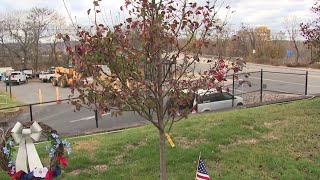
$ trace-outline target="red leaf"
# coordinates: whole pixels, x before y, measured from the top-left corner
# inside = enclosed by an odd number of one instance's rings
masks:
[[[67,159],[61,156],[59,156],[58,158],[57,156],[57,161],[64,167],[68,166],[68,162]]]
[[[100,13],[101,11],[100,10],[96,10],[96,13]]]
[[[51,170],[49,170],[46,175],[45,180],[53,180],[53,178],[54,172]]]

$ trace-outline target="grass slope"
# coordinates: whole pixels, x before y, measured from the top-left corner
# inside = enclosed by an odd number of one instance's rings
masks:
[[[320,110],[320,99],[314,99],[288,104],[267,106],[258,108],[237,110],[225,112],[204,114],[191,117],[175,124],[171,134],[177,148],[167,147],[167,153],[168,179],[179,180],[194,179],[198,156],[200,151],[212,179],[320,179],[320,159],[319,150],[320,128],[319,124]],[[113,179],[133,179],[140,180],[159,179],[159,168],[158,135],[156,129],[151,126],[146,126],[119,133],[76,138],[71,140],[74,152],[69,159],[70,166],[65,168],[62,176],[57,179],[80,180],[94,179],[98,180]],[[41,150],[45,146],[41,144],[38,148],[41,157],[48,157],[47,153]],[[0,179],[9,179],[1,172]]]
[[[17,100],[14,98],[11,99],[9,94],[4,92],[0,92],[0,109],[3,108],[12,107],[17,106],[22,104]]]

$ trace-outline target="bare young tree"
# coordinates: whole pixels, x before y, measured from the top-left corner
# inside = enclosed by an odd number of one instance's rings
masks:
[[[288,18],[284,19],[283,24],[285,29],[288,34],[291,44],[295,50],[296,54],[295,63],[298,63],[299,61],[300,56],[300,52],[298,44],[298,40],[297,39],[300,33],[299,24],[299,22],[296,16],[292,16],[290,17],[286,17]]]
[[[227,74],[237,72],[242,69],[243,62],[239,60],[231,63],[225,62],[221,57],[212,68],[204,69],[198,78],[194,79],[186,76],[190,71],[194,62],[199,61],[203,48],[211,45],[210,37],[212,32],[222,28],[217,22],[217,15],[219,11],[217,0],[204,2],[203,6],[186,0],[126,0],[121,9],[128,15],[125,21],[112,27],[95,22],[96,31],[92,32],[81,30],[78,33],[81,43],[74,48],[70,47],[66,48],[74,61],[79,62],[78,66],[83,78],[93,77],[95,83],[88,83],[81,80],[74,84],[72,88],[80,93],[79,100],[72,102],[78,109],[84,106],[94,106],[102,113],[114,108],[118,110],[112,113],[115,115],[128,110],[133,110],[143,117],[156,127],[159,133],[160,165],[160,179],[165,180],[167,176],[166,165],[166,134],[170,131],[173,123],[187,116],[193,106],[193,98],[198,89],[208,90],[213,88],[220,92],[223,87],[223,80]],[[111,73],[101,73],[101,64],[109,67]],[[100,13],[98,0],[94,4],[94,13]],[[179,112],[180,106],[189,107]],[[63,36],[64,40],[70,41],[69,36]],[[185,38],[184,43],[179,42],[179,38]],[[178,111],[181,116],[177,116]]]

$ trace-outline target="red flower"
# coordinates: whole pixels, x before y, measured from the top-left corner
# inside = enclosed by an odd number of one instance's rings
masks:
[[[45,180],[53,180],[54,171],[50,170],[49,170],[46,175]]]
[[[65,167],[69,164],[68,163],[67,159],[62,156],[58,156],[60,157],[57,157],[57,161],[64,167]]]
[[[11,175],[11,178],[14,179],[19,179],[20,177],[24,172],[21,170],[20,171],[15,173],[16,174]]]

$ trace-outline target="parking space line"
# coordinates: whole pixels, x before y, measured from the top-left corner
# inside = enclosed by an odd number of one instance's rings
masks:
[[[87,121],[95,118],[95,116],[91,116],[90,117],[82,118],[77,120],[73,120],[69,122],[71,123],[83,121]],[[102,114],[102,116],[110,115],[112,113],[104,113],[106,114]]]

